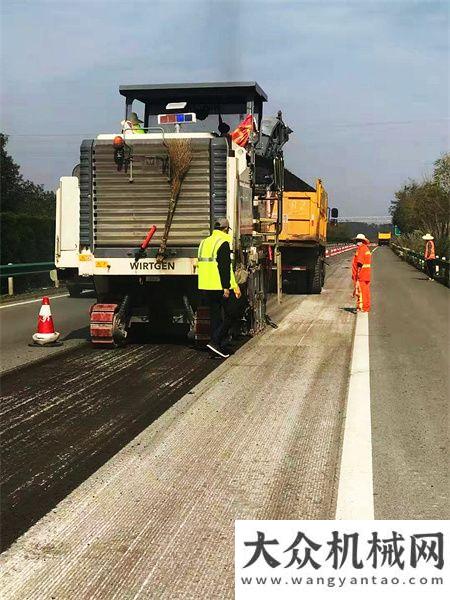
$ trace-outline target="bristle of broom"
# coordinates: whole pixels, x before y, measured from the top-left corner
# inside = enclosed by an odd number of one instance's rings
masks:
[[[181,190],[181,186],[185,176],[189,169],[192,159],[192,149],[190,140],[182,139],[175,139],[166,141],[166,146],[170,161],[170,174],[171,196],[169,207],[169,211],[163,236],[156,258],[156,262],[160,263],[164,257],[169,233],[178,197]]]
[[[172,197],[177,197],[181,188],[181,184],[190,166],[192,159],[192,150],[190,140],[181,139],[167,140],[167,150],[169,155],[170,161]]]

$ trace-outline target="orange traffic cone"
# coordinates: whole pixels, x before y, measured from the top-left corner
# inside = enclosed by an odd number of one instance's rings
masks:
[[[49,298],[44,296],[39,313],[38,319],[37,332],[32,337],[35,344],[44,345],[56,342],[61,334],[55,331],[54,325],[51,313]]]

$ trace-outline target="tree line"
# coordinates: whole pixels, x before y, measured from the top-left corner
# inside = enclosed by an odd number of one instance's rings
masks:
[[[352,221],[334,224],[330,223],[329,222],[327,234],[327,241],[331,243],[338,242],[348,242],[353,240],[358,233],[362,233],[372,242],[377,242],[379,232],[390,232],[393,226],[389,223],[381,224]]]
[[[1,227],[0,264],[14,263],[47,262],[53,259],[55,216],[55,192],[46,191],[42,185],[37,185],[23,177],[20,171],[20,167],[7,152],[8,136],[0,132],[0,161]]]
[[[395,198],[391,203],[390,212],[393,222],[400,230],[399,242],[403,245],[417,251],[423,251],[423,244],[422,235],[426,233],[433,235],[435,239],[437,255],[449,257],[450,246],[449,242],[450,224],[450,153],[446,153],[434,162],[433,174],[420,181],[410,180],[399,190],[395,194]]]

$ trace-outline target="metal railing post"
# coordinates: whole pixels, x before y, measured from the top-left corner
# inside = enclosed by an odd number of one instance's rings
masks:
[[[37,263],[21,263],[17,264],[13,263],[9,263],[6,265],[0,265],[0,279],[7,279],[8,291],[9,296],[14,296],[14,278],[20,276],[35,274],[48,273],[54,270],[54,275],[55,287],[59,287],[59,282],[57,282],[57,272],[55,269],[55,264],[52,262],[41,262]]]
[[[57,271],[56,269],[49,271],[50,277],[54,284],[54,287],[57,288],[59,287],[59,283]]]
[[[8,295],[10,295],[10,296],[14,295],[14,286],[13,277],[8,277]],[[14,263],[9,263],[7,264],[11,265]]]

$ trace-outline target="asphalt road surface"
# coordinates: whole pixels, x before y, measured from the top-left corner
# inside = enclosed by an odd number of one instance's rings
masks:
[[[38,315],[42,299],[18,301],[0,305],[0,349],[1,355],[0,372],[4,372],[40,359],[57,354],[68,349],[73,348],[81,343],[85,343],[89,335],[89,309],[95,301],[94,292],[87,292],[80,298],[72,298],[67,295],[50,297],[50,301],[55,328],[61,335],[60,339],[63,343],[63,347],[29,347],[28,344],[32,342],[32,335],[36,332]]]
[[[233,598],[233,536],[235,519],[331,519],[335,516],[341,471],[342,441],[351,417],[347,397],[356,319],[351,309],[350,253],[334,258],[324,292],[319,296],[288,296],[279,311],[271,313],[280,326],[252,339],[227,361],[213,364],[185,346],[138,344],[104,354],[85,346],[4,376],[5,396],[6,508],[10,516],[23,511],[29,525],[47,511],[45,515],[2,555],[4,599],[79,598],[83,600],[135,598],[160,600],[213,598],[217,600]],[[448,335],[448,290],[437,283],[428,283],[422,274],[400,260],[387,248],[380,248],[373,256],[373,309],[369,318],[368,360],[370,375],[367,398],[360,399],[371,407],[371,462],[375,519],[448,519],[447,473]],[[9,533],[10,541],[24,530],[16,520]]]
[[[210,359],[207,354],[191,349],[188,344],[169,342],[129,343],[126,348],[110,350],[95,348],[85,341],[85,328],[76,329],[86,316],[86,310],[93,299],[61,298],[52,302],[55,313],[68,332],[67,337],[75,340],[79,347],[51,356],[34,363],[34,353],[30,364],[4,374],[1,379],[2,403],[0,414],[1,455],[3,467],[0,479],[2,488],[1,545],[3,549],[46,513],[214,369],[220,362]],[[28,328],[22,324],[15,336],[15,343],[4,351],[6,361],[9,353],[21,361],[30,360],[29,350],[38,351],[37,357],[45,357],[40,348],[28,348]],[[25,308],[31,318],[39,305],[35,303],[15,306],[5,310],[18,318]],[[284,312],[294,303],[301,302],[308,297],[287,296]],[[330,273],[331,280],[340,260],[335,258]],[[11,339],[12,324],[8,322],[8,332]],[[70,332],[70,322],[76,330]]]
[[[448,519],[448,456],[449,346],[449,289],[436,282],[429,282],[425,275],[403,261],[386,247],[381,247],[373,255],[373,307],[369,321],[373,455],[375,516],[379,519]]]

